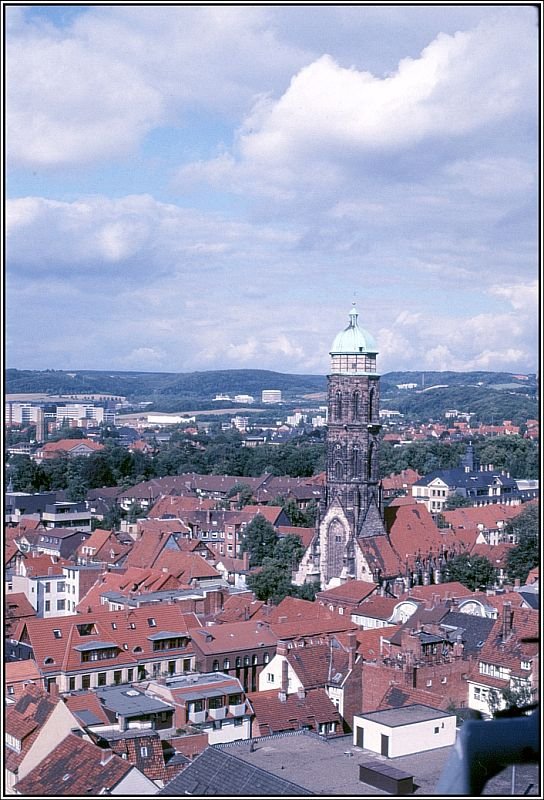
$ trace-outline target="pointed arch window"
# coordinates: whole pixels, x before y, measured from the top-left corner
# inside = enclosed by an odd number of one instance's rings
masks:
[[[373,420],[374,415],[375,393],[375,389],[376,388],[372,387],[369,394],[369,422]]]
[[[352,455],[352,473],[353,477],[358,477],[360,470],[360,454],[359,449],[355,448]]]
[[[367,467],[367,479],[371,479],[372,475],[372,471],[373,453],[374,445],[375,444],[371,443],[368,450]]]
[[[335,415],[338,420],[342,419],[342,393],[338,390],[335,395]]]
[[[338,460],[337,460],[334,465],[334,475],[335,479],[339,481],[343,479],[343,466],[342,461]]]
[[[361,399],[359,391],[355,391],[352,396],[352,411],[353,419],[358,420],[360,416],[361,410]]]

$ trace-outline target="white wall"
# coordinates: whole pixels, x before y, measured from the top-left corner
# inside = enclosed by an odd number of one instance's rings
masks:
[[[431,720],[393,727],[355,715],[353,726],[354,744],[357,744],[357,728],[364,728],[363,748],[381,754],[382,734],[389,737],[388,757],[393,758],[442,747],[454,745],[456,737],[456,715]]]

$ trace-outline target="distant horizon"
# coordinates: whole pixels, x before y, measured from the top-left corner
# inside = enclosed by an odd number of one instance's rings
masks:
[[[14,370],[25,372],[41,372],[86,373],[94,372],[99,373],[106,373],[110,372],[114,375],[119,373],[134,374],[162,374],[181,375],[199,373],[228,372],[269,372],[274,374],[315,377],[325,377],[331,373],[290,372],[283,370],[274,370],[257,367],[236,367],[187,370],[182,371],[133,369],[129,370],[106,368],[55,368],[51,367],[33,368],[7,366],[4,371]],[[516,371],[501,369],[455,370],[445,369],[441,370],[433,369],[418,370],[412,369],[393,369],[395,370],[382,371],[378,370],[378,375],[382,376],[395,373],[419,375],[452,373],[459,374],[506,374],[514,376],[521,375],[529,377],[536,376],[539,372]]]

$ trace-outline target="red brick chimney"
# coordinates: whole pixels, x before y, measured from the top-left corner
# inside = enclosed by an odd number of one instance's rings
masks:
[[[506,601],[503,606],[502,621],[502,626],[501,637],[504,642],[507,639],[511,632],[512,628],[513,618],[512,605],[510,601]]]
[[[347,634],[348,658],[348,669],[352,671],[355,660],[357,651],[357,635],[355,631],[349,631]]]

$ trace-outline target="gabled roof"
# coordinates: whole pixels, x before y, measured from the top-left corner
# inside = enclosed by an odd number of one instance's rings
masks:
[[[93,614],[82,614],[51,618],[33,618],[20,622],[13,638],[26,641],[32,646],[36,663],[42,672],[52,674],[66,671],[76,673],[82,670],[81,653],[74,648],[82,643],[115,641],[118,648],[118,654],[107,662],[108,670],[123,665],[131,666],[147,658],[156,658],[158,654],[154,652],[150,635],[163,631],[179,631],[181,636],[188,636],[188,627],[197,628],[198,620],[194,614],[181,612],[178,604],[166,605],[159,604],[152,607],[142,607],[124,611],[106,611]],[[85,662],[85,670],[100,668],[100,662]],[[171,652],[191,652],[190,642],[188,648],[178,648]],[[89,626],[90,634],[82,633],[84,625]]]
[[[306,690],[319,687],[323,688],[330,683],[336,686],[341,686],[349,671],[349,658],[347,650],[336,641],[332,641],[325,644],[315,644],[302,647],[294,647],[289,649],[286,656],[287,660]]]
[[[254,595],[249,594],[229,595],[224,601],[222,610],[216,617],[217,622],[225,623],[250,620],[256,615],[263,606],[265,602],[252,599]]]
[[[74,694],[69,694],[64,697],[64,702],[83,727],[95,725],[112,725],[106,713],[103,706],[100,702],[97,695],[94,691],[82,691]]]
[[[160,497],[147,514],[148,519],[154,519],[161,518],[165,516],[172,516],[182,518],[184,513],[188,511],[203,510],[210,510],[215,508],[215,501],[205,498],[200,497],[165,495]]]
[[[336,587],[318,592],[316,599],[326,601],[331,600],[339,602],[358,603],[370,596],[375,591],[377,584],[370,582],[358,580],[349,580],[344,583]]]
[[[249,699],[253,707],[261,735],[268,735],[285,731],[296,730],[308,726],[317,732],[319,724],[336,722],[341,730],[341,718],[336,708],[323,688],[314,688],[306,692],[304,697],[296,693],[287,695],[283,701],[279,697],[280,693],[275,689],[249,694]]]
[[[7,707],[5,718],[5,731],[21,741],[21,751],[16,751],[7,746],[5,752],[5,763],[8,770],[15,771],[23,760],[56,706],[61,700],[57,697],[53,697],[42,688],[33,684],[29,684],[14,705]]]
[[[15,786],[17,793],[22,795],[57,796],[98,795],[103,793],[106,788],[113,789],[134,767],[122,758],[107,752],[93,744],[73,734],[69,734],[65,739]],[[100,762],[108,758],[104,765]]]
[[[103,450],[105,446],[90,439],[62,439],[56,442],[47,442],[42,447],[44,454],[65,452],[69,453],[74,450],[81,449],[87,449],[95,452]]]
[[[494,623],[491,631],[480,653],[480,661],[511,669],[516,674],[520,674],[520,664],[521,660],[531,661],[539,652],[538,640],[540,635],[539,628],[540,616],[538,610],[522,608],[511,608],[509,626],[506,637],[503,639],[503,620],[509,609],[504,606],[502,612]],[[532,639],[532,642],[523,642],[522,639]]]
[[[352,623],[348,615],[342,616],[334,612],[330,612],[326,607],[316,602],[312,602],[287,596],[274,608],[263,607],[259,613],[260,617],[268,622],[272,631],[277,639],[290,639],[309,636],[316,636],[356,629],[357,626]]]
[[[278,638],[271,631],[268,625],[255,619],[244,621],[214,625],[204,628],[193,629],[189,631],[194,647],[205,655],[212,655],[245,650],[262,647],[275,647]]]

